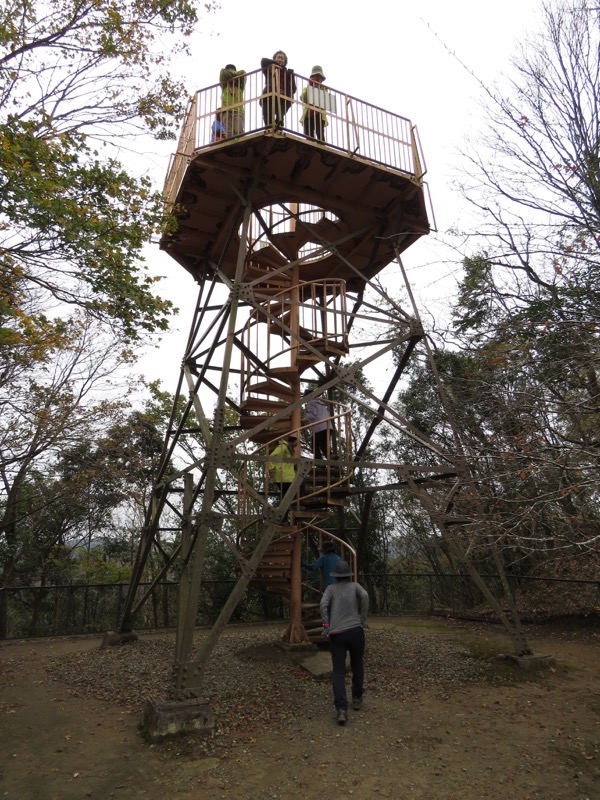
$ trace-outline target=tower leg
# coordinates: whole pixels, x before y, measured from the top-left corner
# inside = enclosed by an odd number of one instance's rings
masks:
[[[309,641],[306,632],[302,623],[302,575],[301,568],[302,546],[302,534],[298,532],[295,537],[293,545],[291,565],[290,610],[290,622],[286,631],[285,638],[286,642],[292,644],[304,644]]]

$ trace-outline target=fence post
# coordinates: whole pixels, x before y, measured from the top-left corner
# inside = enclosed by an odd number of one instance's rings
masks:
[[[123,601],[123,597],[122,592],[123,588],[123,584],[119,583],[117,587],[118,590],[117,593],[116,614],[115,619],[115,630],[117,630],[121,617],[121,612]]]

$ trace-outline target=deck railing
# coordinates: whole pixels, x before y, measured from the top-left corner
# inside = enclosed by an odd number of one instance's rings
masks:
[[[408,119],[366,102],[344,92],[327,86],[325,141],[310,139],[325,148],[343,152],[354,159],[377,163],[421,181],[426,171],[415,126]],[[209,147],[219,147],[230,144],[232,140],[267,130],[277,130],[275,120],[265,120],[263,113],[264,77],[260,69],[246,74],[243,102],[236,106],[223,109],[221,101],[222,88],[219,83],[198,91],[189,102],[176,153],[172,156],[164,188],[165,201],[170,205],[174,202],[190,158],[196,151]],[[311,85],[306,77],[296,74],[296,91],[279,129],[306,140],[302,119],[307,106],[303,101],[304,91]],[[243,134],[220,136],[215,125],[217,118],[226,122],[232,119],[232,114],[237,115]],[[281,102],[282,98],[275,96],[271,107]]]

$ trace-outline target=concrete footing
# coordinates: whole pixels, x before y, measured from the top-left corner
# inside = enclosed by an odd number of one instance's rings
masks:
[[[214,731],[214,715],[210,704],[204,699],[195,699],[180,701],[168,701],[157,699],[148,700],[145,707],[142,725],[142,733],[145,739],[151,742],[158,742],[168,737],[191,733],[203,733],[211,735]]]
[[[331,678],[332,668],[331,656],[329,652],[317,651],[313,653],[298,654],[293,660],[303,669],[308,672],[311,676],[317,680],[327,680]]]
[[[502,655],[499,657],[525,670],[536,669],[542,669],[550,667],[555,664],[555,658],[552,656],[533,653],[533,654],[522,656],[515,654]]]

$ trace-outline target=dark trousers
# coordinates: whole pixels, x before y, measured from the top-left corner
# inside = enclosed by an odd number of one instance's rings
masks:
[[[283,497],[287,492],[292,483],[279,482],[275,485],[278,487],[279,495],[279,503]],[[284,522],[288,520],[289,514],[289,506],[288,509],[285,513],[281,521]]]
[[[327,459],[328,455],[327,451],[328,449],[328,431],[326,428],[325,430],[313,432],[313,454],[315,458]]]
[[[320,112],[316,112],[309,110],[303,122],[305,136],[317,139],[321,141],[325,141],[325,127],[323,118]]]
[[[345,676],[346,652],[350,654],[350,663],[352,674],[352,697],[362,697],[363,693],[364,671],[363,659],[365,647],[365,635],[362,627],[358,626],[329,636],[330,649],[333,669],[332,682],[335,708],[346,710],[348,706],[345,684]]]
[[[276,96],[268,95],[261,98],[262,111],[265,127],[271,127],[275,126],[282,127],[285,115],[293,103],[291,100]]]

